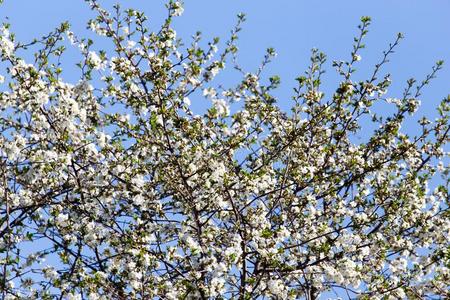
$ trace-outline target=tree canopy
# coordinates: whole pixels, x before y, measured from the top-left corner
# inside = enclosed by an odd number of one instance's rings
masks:
[[[437,118],[418,120],[416,135],[406,133],[400,126],[419,108],[421,92],[443,66],[440,60],[423,81],[409,80],[402,94],[387,93],[392,81],[383,69],[402,37],[400,33],[387,49],[369,77],[364,80],[353,80],[371,18],[362,17],[349,60],[331,62],[341,79],[332,94],[323,93],[321,76],[327,63],[325,54],[313,48],[309,69],[297,79],[288,110],[281,108],[274,94],[280,83],[279,76],[265,76],[266,67],[277,53],[268,48],[259,69],[250,73],[237,64],[239,30],[246,17],[241,13],[229,37],[203,42],[198,32],[185,44],[172,27],[172,19],[183,13],[182,2],[168,1],[168,15],[159,31],[149,30],[145,14],[116,6],[109,12],[93,0],[87,1],[97,16],[87,24],[98,36],[111,42],[110,49],[98,50],[95,40],[79,37],[66,22],[47,35],[27,43],[17,41],[6,23],[0,31],[2,69],[0,96],[0,288],[2,299],[315,299],[331,291],[342,297],[366,299],[417,299],[450,297],[450,231],[448,157],[450,95],[437,104]],[[62,65],[68,47],[78,49],[83,58],[77,65],[80,72],[79,82],[65,82]],[[226,67],[233,71],[239,83],[226,87],[214,77]],[[194,100],[210,103],[203,113],[192,108]]]

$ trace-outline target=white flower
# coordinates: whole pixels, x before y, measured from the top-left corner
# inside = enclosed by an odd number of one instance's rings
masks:
[[[183,99],[183,103],[187,106],[190,106],[191,105],[191,101],[188,97],[184,97]]]
[[[127,47],[127,49],[131,49],[135,47],[136,43],[135,41],[129,40],[127,43],[126,49]]]
[[[93,88],[86,79],[82,81],[80,81],[73,89],[74,94],[80,96],[84,95],[93,90]]]
[[[101,58],[99,57],[95,51],[89,51],[88,56],[88,62],[92,65],[94,69],[98,70],[106,68],[105,67],[105,63],[103,63]]]
[[[88,296],[88,299],[91,300],[99,300],[101,299],[99,295],[98,294],[94,292],[90,292]]]
[[[174,2],[172,6],[172,14],[170,15],[175,16],[179,16],[184,12],[184,8],[183,8],[181,3],[178,1],[176,2]]]
[[[211,98],[216,96],[217,94],[217,93],[214,88],[207,88],[203,90],[203,96],[208,97],[206,98]]]
[[[69,40],[71,44],[71,45],[75,45],[76,44],[76,40],[74,35],[73,32],[69,31],[66,32],[67,37]]]
[[[158,116],[157,114],[156,120],[156,124],[160,125],[161,126],[165,125],[164,124],[164,121],[163,116],[159,114]]]
[[[67,222],[69,218],[68,214],[60,213],[59,213],[56,218],[56,220],[57,224],[63,227],[67,226],[68,225]]]
[[[215,297],[223,294],[224,290],[225,282],[225,278],[215,277],[211,280],[210,287],[210,296]]]
[[[50,266],[46,267],[48,268],[43,269],[44,275],[47,278],[51,280],[58,278],[58,274],[54,268]]]
[[[80,294],[70,293],[67,296],[67,300],[81,300],[82,298]]]
[[[110,137],[105,134],[106,133],[100,132],[98,135],[98,143],[99,147],[104,148],[106,145],[106,143],[109,138]]]
[[[10,40],[10,36],[9,32],[5,27],[1,27],[0,30],[1,31],[0,36],[0,50],[4,51],[5,54],[8,58],[14,51],[15,47],[14,43]]]
[[[211,163],[211,166],[212,172],[210,178],[210,179],[218,182],[222,182],[224,176],[226,172],[226,168],[224,164],[221,162],[215,162],[215,161]]]
[[[7,281],[6,284],[7,288],[12,289],[16,286],[15,285],[13,281],[11,280]]]
[[[38,92],[35,97],[36,103],[39,105],[44,105],[48,103],[49,99],[49,95],[47,93],[43,92]]]
[[[225,116],[229,115],[230,112],[229,107],[224,99],[213,99],[213,104],[219,116]]]
[[[277,279],[272,279],[267,282],[267,287],[271,293],[273,295],[278,296],[283,298],[282,295],[284,295],[286,293],[285,288],[285,286],[281,280]]]
[[[133,198],[133,202],[137,205],[139,206],[143,204],[144,202],[144,198],[142,197],[143,196],[139,194],[137,195]]]

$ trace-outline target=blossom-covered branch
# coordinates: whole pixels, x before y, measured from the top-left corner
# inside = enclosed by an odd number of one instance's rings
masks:
[[[415,136],[400,130],[407,117],[418,110],[422,90],[433,79],[444,63],[438,62],[422,82],[410,80],[401,96],[389,95],[390,76],[381,74],[403,35],[391,43],[367,80],[353,80],[371,19],[363,16],[349,61],[336,61],[332,64],[342,78],[332,95],[322,92],[322,78],[327,62],[325,54],[314,48],[309,69],[297,79],[289,111],[281,109],[273,92],[281,84],[278,76],[265,76],[266,67],[277,54],[270,47],[258,69],[246,72],[237,62],[237,40],[245,16],[241,14],[225,43],[216,37],[204,45],[200,32],[184,44],[172,26],[172,20],[183,13],[182,2],[168,1],[166,18],[159,30],[150,30],[144,13],[117,5],[109,12],[95,0],[87,1],[97,17],[88,22],[88,28],[111,43],[101,50],[95,40],[81,38],[65,23],[42,38],[26,43],[16,41],[7,23],[0,30],[0,57],[6,66],[1,75],[0,110],[0,288],[2,299],[316,299],[326,291],[361,299],[384,299],[450,297],[450,230],[448,158],[450,96],[445,97],[438,106],[435,120],[419,119]],[[80,50],[79,82],[64,82],[62,65],[68,46]],[[227,67],[240,79],[236,85],[227,88],[214,78]],[[34,52],[35,61],[23,59],[23,52]],[[206,105],[204,113],[193,108]]]

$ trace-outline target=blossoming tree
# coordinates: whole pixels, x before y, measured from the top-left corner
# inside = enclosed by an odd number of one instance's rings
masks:
[[[297,79],[289,110],[280,109],[272,92],[280,83],[279,77],[264,77],[264,69],[276,53],[269,48],[259,70],[247,73],[236,62],[237,36],[245,17],[239,14],[236,26],[221,51],[218,37],[202,48],[198,32],[187,46],[178,39],[170,22],[184,11],[179,1],[167,3],[168,16],[159,31],[149,31],[144,14],[116,6],[108,12],[94,0],[88,1],[97,17],[89,22],[89,28],[112,42],[113,48],[101,52],[92,40],[78,38],[65,23],[48,35],[26,44],[16,41],[7,24],[2,27],[0,39],[1,59],[4,66],[0,96],[0,293],[3,299],[315,299],[332,292],[341,297],[368,299],[417,299],[450,297],[450,233],[448,152],[450,96],[440,102],[435,120],[419,119],[417,135],[408,135],[400,130],[405,118],[417,111],[421,91],[443,65],[439,61],[422,83],[409,79],[402,95],[385,97],[391,79],[381,71],[402,36],[398,35],[367,80],[352,80],[370,20],[363,16],[349,61],[332,62],[342,80],[329,96],[320,91],[325,55],[313,49],[309,70]],[[67,47],[78,48],[82,56],[79,83],[63,82],[61,64]],[[241,81],[232,87],[224,87],[213,79],[227,65],[235,69]],[[208,98],[211,106],[197,115],[190,102]],[[35,53],[34,61],[26,61],[20,53]],[[380,114],[379,107],[390,108]]]

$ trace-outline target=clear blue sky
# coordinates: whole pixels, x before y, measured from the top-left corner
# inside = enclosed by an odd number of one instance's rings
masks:
[[[282,87],[279,93],[282,102],[287,100],[294,82],[294,78],[305,69],[309,61],[310,48],[317,47],[329,56],[328,74],[324,78],[330,80],[328,88],[335,86],[331,60],[347,59],[351,50],[352,38],[357,32],[356,28],[362,15],[370,15],[373,20],[367,40],[367,49],[362,52],[361,72],[357,76],[368,75],[371,68],[381,57],[381,53],[394,38],[397,32],[404,32],[405,38],[385,70],[392,74],[394,91],[400,91],[406,79],[412,76],[421,79],[428,72],[435,61],[443,58],[447,63],[437,79],[423,93],[423,107],[420,112],[427,112],[439,100],[450,92],[450,0],[387,0],[369,1],[347,0],[339,1],[331,0],[315,1],[289,0],[271,1],[267,0],[249,1],[223,0],[185,0],[185,14],[174,23],[179,36],[187,38],[197,30],[203,31],[205,37],[221,36],[225,38],[235,21],[235,15],[239,12],[247,13],[247,20],[239,43],[241,64],[250,70],[254,69],[261,60],[266,47],[273,47],[278,51],[278,56],[269,69],[269,73],[278,74],[282,79]],[[72,29],[76,33],[85,33],[85,23],[92,14],[83,0],[62,1],[58,0],[6,0],[0,8],[0,20],[4,20],[7,15],[14,31],[20,40],[27,40],[46,33],[63,21],[68,19],[73,25]],[[145,11],[157,29],[164,15],[164,1],[131,1],[120,1],[124,7],[133,7]],[[106,0],[101,3],[110,5],[117,2]]]

